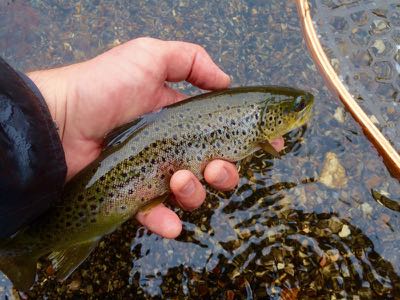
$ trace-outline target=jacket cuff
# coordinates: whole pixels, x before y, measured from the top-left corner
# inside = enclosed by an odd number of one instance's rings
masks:
[[[33,82],[26,75],[17,72],[7,64],[4,60],[0,58],[0,196],[0,238],[8,236],[30,222],[48,209],[52,202],[59,198],[65,181],[67,169],[63,148],[56,127],[46,103],[40,92]]]

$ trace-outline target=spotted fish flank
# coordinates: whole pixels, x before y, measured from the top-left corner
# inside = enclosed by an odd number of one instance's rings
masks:
[[[59,279],[64,279],[88,256],[101,237],[113,231],[121,224],[136,214],[139,209],[169,194],[169,181],[174,172],[181,169],[188,169],[201,179],[203,170],[208,161],[218,158],[236,162],[261,148],[271,149],[269,141],[280,136],[305,123],[310,116],[313,99],[311,95],[300,90],[278,87],[253,87],[249,88],[238,88],[204,94],[168,107],[156,113],[146,115],[136,121],[113,132],[106,138],[105,147],[100,157],[73,178],[66,186],[62,198],[40,219],[0,245],[0,269],[6,273],[18,288],[25,289],[31,286],[34,279],[37,259],[48,253]]]

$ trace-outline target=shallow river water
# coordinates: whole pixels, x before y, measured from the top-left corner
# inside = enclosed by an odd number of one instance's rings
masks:
[[[314,116],[307,126],[289,134],[286,138],[287,148],[279,160],[260,152],[240,163],[240,185],[232,192],[222,193],[210,189],[206,204],[192,213],[176,210],[184,222],[184,232],[175,240],[167,240],[150,233],[134,221],[129,222],[102,241],[86,262],[63,284],[48,275],[47,261],[41,261],[37,284],[25,296],[32,298],[59,299],[193,298],[232,299],[313,299],[317,298],[384,299],[400,297],[400,213],[396,210],[400,196],[400,183],[390,176],[378,154],[365,137],[358,125],[344,109],[337,98],[331,95],[311,59],[304,43],[294,1],[267,1],[196,1],[192,0],[166,1],[49,0],[41,1],[0,0],[0,54],[15,67],[25,71],[67,64],[87,59],[129,39],[141,36],[150,36],[164,39],[190,41],[203,45],[213,58],[233,79],[233,86],[254,85],[285,85],[310,90],[315,96]],[[5,299],[16,296],[9,281],[0,274],[0,295]],[[190,94],[200,93],[197,89],[178,83],[177,87]],[[372,190],[382,193],[383,198],[373,197]],[[330,182],[333,173],[338,179]]]

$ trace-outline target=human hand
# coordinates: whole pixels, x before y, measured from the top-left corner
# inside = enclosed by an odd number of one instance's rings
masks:
[[[149,38],[139,38],[116,47],[88,61],[56,69],[33,72],[28,74],[41,91],[59,128],[68,168],[67,180],[80,171],[100,154],[104,136],[112,129],[129,122],[146,113],[187,98],[187,96],[168,87],[165,82],[177,82],[185,80],[200,88],[208,90],[227,88],[231,80],[213,62],[204,49],[197,45],[181,42],[167,42]],[[172,175],[170,187],[176,201],[184,209],[191,210],[200,206],[204,200],[206,193],[204,188],[196,177],[189,171],[181,170]],[[161,203],[145,214],[139,213],[136,218],[150,230],[164,237],[173,238],[181,233],[182,226],[178,216]],[[230,190],[236,186],[239,179],[237,170],[233,164],[220,160],[215,160],[208,164],[204,172],[205,181],[219,190]]]

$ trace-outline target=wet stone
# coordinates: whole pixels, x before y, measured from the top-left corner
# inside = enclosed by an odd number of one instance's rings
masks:
[[[344,168],[336,154],[332,152],[328,152],[325,157],[324,163],[319,179],[319,181],[328,187],[333,188],[342,188],[347,186],[348,181],[345,168]]]

